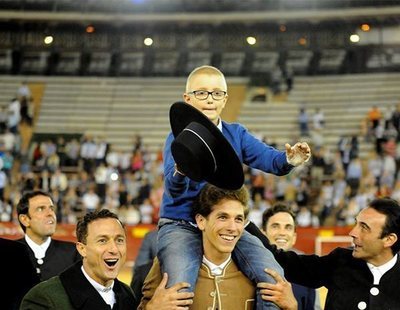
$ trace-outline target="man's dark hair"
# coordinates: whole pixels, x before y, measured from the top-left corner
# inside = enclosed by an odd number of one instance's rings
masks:
[[[217,204],[223,200],[232,200],[239,201],[244,207],[244,214],[246,218],[249,212],[248,204],[249,202],[249,194],[247,189],[243,186],[237,190],[228,190],[222,189],[210,184],[206,184],[199,194],[193,204],[193,215],[199,214],[206,217],[213,211],[213,207]]]
[[[292,216],[296,229],[296,218],[294,213],[291,208],[287,205],[282,203],[276,203],[275,205],[268,209],[264,211],[263,215],[262,216],[262,229],[266,231],[268,221],[271,217],[278,213],[282,212],[287,213]]]
[[[100,219],[104,219],[111,218],[118,220],[121,224],[123,228],[124,226],[116,214],[112,212],[107,209],[101,209],[103,210],[98,210],[93,212],[87,213],[84,217],[79,220],[76,227],[76,231],[77,241],[81,243],[86,244],[86,242],[88,231],[88,226],[90,223]]]
[[[396,200],[388,198],[380,198],[372,201],[369,205],[369,207],[374,209],[378,212],[382,214],[386,215],[386,221],[382,229],[381,238],[382,238],[392,233],[396,234],[398,239],[391,247],[393,254],[397,253],[400,249],[400,205]]]
[[[23,194],[17,205],[17,212],[18,218],[20,225],[24,232],[26,231],[26,227],[23,225],[19,219],[19,215],[24,214],[28,215],[29,218],[29,200],[37,196],[45,196],[50,198],[53,203],[53,199],[52,196],[48,193],[41,191],[30,191]]]

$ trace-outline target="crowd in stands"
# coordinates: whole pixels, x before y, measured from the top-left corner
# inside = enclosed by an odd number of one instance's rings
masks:
[[[150,152],[142,142],[142,138],[138,133],[133,137],[131,151],[122,151],[107,143],[106,137],[94,137],[88,134],[84,135],[80,138],[66,138],[62,135],[42,141],[32,141],[28,154],[20,154],[18,129],[13,122],[14,113],[8,112],[9,117],[0,135],[1,149],[0,163],[2,167],[0,174],[0,221],[16,221],[15,206],[22,193],[28,190],[39,189],[51,192],[58,207],[57,214],[58,221],[66,223],[76,223],[77,219],[87,212],[100,208],[107,208],[117,212],[122,220],[128,224],[156,224],[163,191],[163,169],[162,146],[155,152]],[[325,121],[322,109],[317,109],[302,133],[312,137],[313,156],[309,163],[297,168],[287,176],[280,177],[249,169],[245,171],[246,183],[251,193],[251,208],[250,217],[257,225],[261,225],[261,213],[278,201],[288,202],[296,213],[298,225],[302,227],[313,226],[352,225],[356,214],[375,197],[390,196],[400,201],[400,182],[398,178],[400,163],[400,103],[397,109],[391,109],[391,114],[384,116],[376,106],[372,107],[366,118],[367,133],[364,138],[376,146],[366,158],[360,158],[359,143],[360,136],[339,136],[336,149],[330,149],[313,138],[316,133],[323,135]],[[17,98],[10,104],[9,111],[15,111],[14,106]],[[301,124],[300,128],[304,129],[305,124]],[[13,165],[16,160],[18,166]]]

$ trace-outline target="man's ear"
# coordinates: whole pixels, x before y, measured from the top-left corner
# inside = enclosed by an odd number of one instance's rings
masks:
[[[30,221],[30,219],[28,215],[26,214],[20,214],[18,217],[19,221],[26,227],[29,227]]]
[[[398,239],[397,235],[395,233],[391,233],[384,237],[385,239],[384,244],[385,242],[385,247],[391,247]]]
[[[86,257],[86,245],[80,242],[77,242],[76,245],[77,250],[83,259],[84,258]]]
[[[196,214],[195,218],[197,225],[200,230],[204,230],[205,226],[205,224],[206,218],[203,216],[199,214]]]
[[[224,109],[228,100],[228,94],[227,94],[224,99],[224,100],[223,104],[222,109]]]

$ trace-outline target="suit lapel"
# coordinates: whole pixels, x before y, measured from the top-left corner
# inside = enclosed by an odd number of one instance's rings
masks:
[[[60,279],[63,286],[71,302],[76,309],[83,309],[110,310],[110,306],[106,304],[102,297],[95,289],[87,280],[83,274],[81,270],[82,263],[78,262],[70,268],[60,274]]]

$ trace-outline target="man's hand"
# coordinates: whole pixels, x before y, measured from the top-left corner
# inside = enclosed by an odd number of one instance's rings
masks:
[[[182,289],[190,287],[190,283],[182,282],[178,283],[171,287],[167,289],[166,287],[168,279],[167,273],[164,273],[163,278],[159,285],[155,291],[153,296],[146,306],[146,310],[166,310],[185,309],[189,309],[189,307],[193,302],[194,293],[188,292],[178,292]]]
[[[175,162],[174,167],[174,171],[173,176],[175,176],[177,174],[184,176],[186,175],[184,174],[180,171],[179,170],[177,165]]]
[[[287,162],[292,165],[294,166],[298,166],[309,160],[311,156],[311,150],[309,146],[306,142],[298,142],[292,147],[290,144],[286,143],[285,145]]]
[[[257,287],[260,289],[260,293],[263,300],[274,302],[277,306],[284,310],[298,310],[298,305],[293,293],[291,284],[279,275],[276,271],[269,269],[265,269],[265,272],[272,276],[276,280],[276,284],[268,283],[264,282],[258,283]]]

